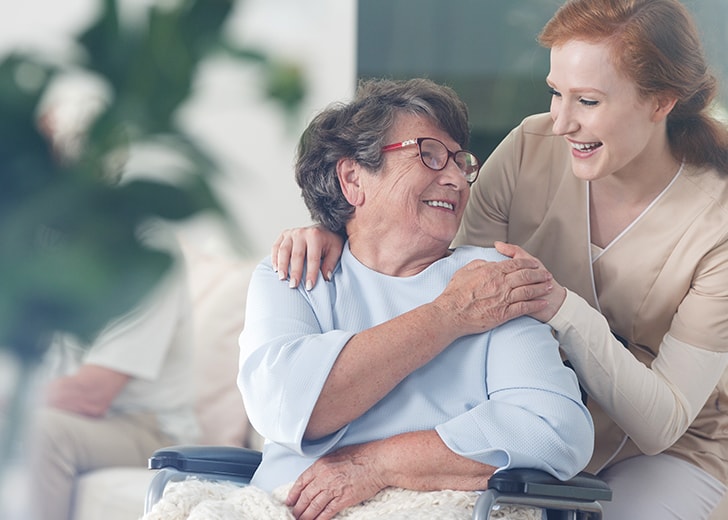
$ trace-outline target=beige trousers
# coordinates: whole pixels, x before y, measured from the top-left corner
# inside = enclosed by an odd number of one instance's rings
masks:
[[[94,418],[73,414],[55,409],[47,408],[40,410],[32,428],[30,452],[32,520],[71,520],[73,512],[73,497],[76,478],[86,472],[112,466],[133,466],[146,467],[148,458],[155,450],[173,443],[172,439],[159,431],[156,419],[150,414]]]
[[[598,474],[611,486],[613,493],[613,501],[603,503],[604,513],[604,520],[705,520],[711,518],[711,514],[726,492],[726,486],[707,473],[691,463],[666,454],[652,456],[641,455],[624,460]]]

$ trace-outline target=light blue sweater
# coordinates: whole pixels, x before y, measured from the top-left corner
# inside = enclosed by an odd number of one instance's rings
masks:
[[[591,418],[582,403],[575,374],[562,363],[556,342],[548,326],[530,318],[517,318],[491,331],[459,338],[429,363],[414,372],[369,411],[334,434],[314,442],[303,440],[304,431],[327,376],[340,351],[353,335],[431,301],[442,292],[457,269],[478,258],[497,262],[505,258],[492,249],[463,246],[413,277],[394,277],[380,274],[361,264],[351,253],[347,245],[331,282],[320,282],[310,291],[291,289],[277,277],[268,258],[257,267],[249,289],[244,330],[240,336],[241,356],[238,382],[251,423],[266,440],[262,463],[252,483],[269,491],[296,478],[319,457],[341,447],[385,438],[404,432],[435,429],[449,449],[468,458],[501,468],[528,467],[543,469],[560,478],[569,478],[585,467],[592,453],[594,432]]]

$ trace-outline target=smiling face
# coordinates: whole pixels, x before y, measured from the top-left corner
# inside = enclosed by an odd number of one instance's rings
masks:
[[[547,80],[553,96],[550,109],[555,134],[564,136],[572,148],[572,165],[575,176],[585,180],[596,180],[612,175],[628,177],[650,168],[656,157],[667,149],[667,138],[665,118],[655,98],[641,98],[634,82],[619,72],[610,58],[610,49],[606,43],[591,43],[573,40],[563,45],[551,48],[551,68]]]
[[[389,259],[412,260],[439,258],[445,254],[459,227],[469,196],[469,186],[464,176],[451,158],[443,170],[435,171],[424,165],[419,156],[418,147],[414,145],[386,152],[382,169],[378,172],[369,172],[359,167],[356,176],[356,183],[342,182],[342,187],[347,194],[347,189],[354,190],[355,194],[346,196],[356,209],[347,229],[352,250],[376,249],[380,256],[386,255]],[[387,143],[395,143],[419,137],[432,137],[438,139],[454,152],[461,148],[449,135],[435,126],[428,118],[409,115],[400,115],[388,135]],[[377,268],[364,261],[359,253],[358,258],[371,267]]]

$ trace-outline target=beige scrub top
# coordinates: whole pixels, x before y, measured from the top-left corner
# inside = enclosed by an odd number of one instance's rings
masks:
[[[728,349],[728,174],[719,175],[715,170],[686,165],[654,203],[616,240],[595,257],[589,238],[588,184],[572,175],[570,150],[564,139],[551,133],[552,122],[548,113],[529,117],[502,142],[481,169],[455,243],[490,246],[497,240],[518,244],[540,260],[569,292],[563,306],[550,322],[565,352],[569,352],[581,381],[589,394],[588,405],[597,426],[595,452],[587,470],[594,472],[635,454],[665,452],[694,463],[728,484],[728,372],[724,371]],[[699,396],[699,404],[666,445],[645,449],[638,437],[671,437],[665,425],[650,419],[653,395],[644,393],[661,385],[662,393],[670,395],[670,413],[689,396]],[[642,402],[642,409],[627,404],[630,394]],[[610,417],[603,408],[623,407]],[[625,346],[633,356],[625,356]]]

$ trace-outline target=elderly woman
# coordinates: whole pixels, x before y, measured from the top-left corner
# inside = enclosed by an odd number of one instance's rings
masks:
[[[296,178],[314,220],[348,238],[331,282],[306,290],[281,284],[269,257],[258,266],[250,286],[238,382],[253,426],[266,438],[262,463],[252,483],[268,491],[295,480],[287,501],[297,519],[324,519],[389,487],[417,490],[476,490],[486,488],[493,472],[510,467],[534,467],[566,480],[583,468],[593,453],[593,426],[572,371],[564,366],[549,327],[528,317],[518,318],[493,329],[477,303],[489,298],[491,284],[481,278],[484,264],[505,259],[494,250],[468,246],[450,250],[480,164],[466,148],[469,136],[466,108],[451,89],[420,79],[399,82],[378,79],[362,83],[353,102],[332,106],[317,116],[304,133],[299,144]],[[516,260],[501,261],[503,278],[525,266]],[[478,279],[475,298],[462,298],[457,289]],[[538,277],[541,270],[524,271]]]

